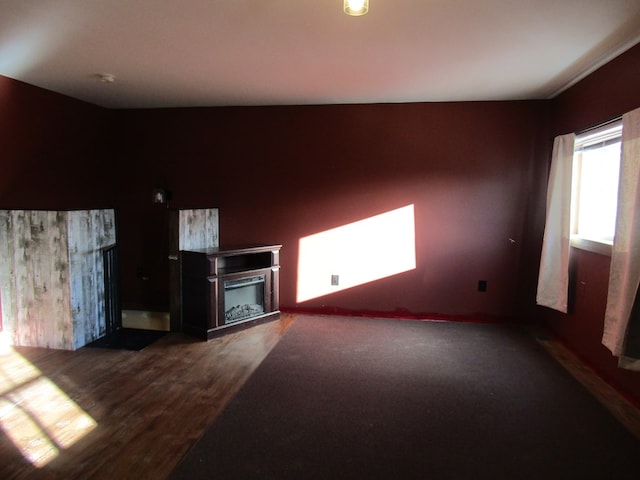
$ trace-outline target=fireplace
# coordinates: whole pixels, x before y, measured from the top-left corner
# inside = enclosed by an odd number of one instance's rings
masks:
[[[228,324],[245,320],[257,316],[262,315],[267,309],[265,302],[266,296],[266,274],[248,275],[237,279],[224,281],[224,324]]]
[[[234,248],[213,248],[181,251],[182,331],[207,339],[229,331],[234,327],[247,326],[251,324],[279,317],[279,251],[282,245],[268,245]]]

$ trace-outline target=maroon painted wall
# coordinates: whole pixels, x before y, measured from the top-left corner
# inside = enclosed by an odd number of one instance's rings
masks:
[[[578,250],[573,251],[574,279],[582,288],[570,316],[535,306],[535,287],[544,219],[544,199],[552,136],[586,128],[640,106],[640,45],[595,72],[553,101],[188,109],[109,111],[0,76],[0,208],[36,208],[57,209],[117,207],[123,262],[123,296],[127,306],[166,309],[168,285],[166,208],[150,204],[151,189],[161,185],[173,191],[172,208],[220,207],[222,243],[271,242],[284,244],[282,255],[282,302],[286,308],[402,314],[485,315],[518,316],[544,321],[603,376],[640,400],[640,375],[618,369],[614,360],[600,342],[609,258]],[[300,237],[408,204],[416,205],[417,270],[298,305],[295,300],[297,244]],[[489,281],[487,293],[476,292],[479,278]]]
[[[48,91],[0,76],[0,208],[39,209],[63,210],[68,209],[100,208],[114,206],[116,185],[112,151],[113,121],[113,112]]]
[[[570,301],[573,305],[571,313],[566,315],[541,307],[536,308],[536,313],[581,357],[610,382],[633,397],[640,403],[640,374],[618,369],[616,360],[601,343],[610,263],[610,257],[572,248],[572,280],[576,287]],[[640,106],[640,44],[595,72],[554,100],[554,124],[552,130],[553,136],[583,129],[602,123]]]
[[[219,207],[222,243],[282,243],[281,302],[284,308],[308,310],[457,315],[483,314],[501,316],[515,315],[520,283],[526,218],[536,162],[541,131],[546,131],[546,102],[511,102],[225,108],[138,110],[122,112],[121,137],[123,168],[120,220],[125,302],[167,308],[166,211],[150,203],[151,190],[161,185],[173,192],[172,208]],[[410,204],[415,205],[417,266],[416,270],[299,304],[295,303],[298,241],[302,237]],[[478,280],[488,281],[488,292],[478,293]],[[370,261],[385,262],[384,251]]]

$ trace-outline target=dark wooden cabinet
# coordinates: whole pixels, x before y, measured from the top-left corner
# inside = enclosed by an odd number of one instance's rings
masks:
[[[226,248],[220,247],[181,251],[182,331],[206,340],[231,330],[264,321],[279,318],[279,253],[282,245],[263,245]]]

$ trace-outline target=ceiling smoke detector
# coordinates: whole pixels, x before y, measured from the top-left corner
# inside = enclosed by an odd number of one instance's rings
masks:
[[[96,76],[101,82],[106,83],[114,83],[115,81],[115,77],[113,74],[105,73],[100,73],[96,74]]]

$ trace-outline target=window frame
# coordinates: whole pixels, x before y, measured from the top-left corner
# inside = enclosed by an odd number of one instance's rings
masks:
[[[578,233],[578,205],[575,198],[579,189],[579,180],[574,176],[581,171],[581,157],[580,153],[586,150],[596,148],[602,148],[615,143],[621,143],[622,139],[622,119],[620,118],[576,135],[574,146],[573,169],[571,195],[571,210],[570,243],[572,247],[593,252],[599,254],[611,256],[612,251],[613,241],[603,238],[594,238],[583,236]]]

